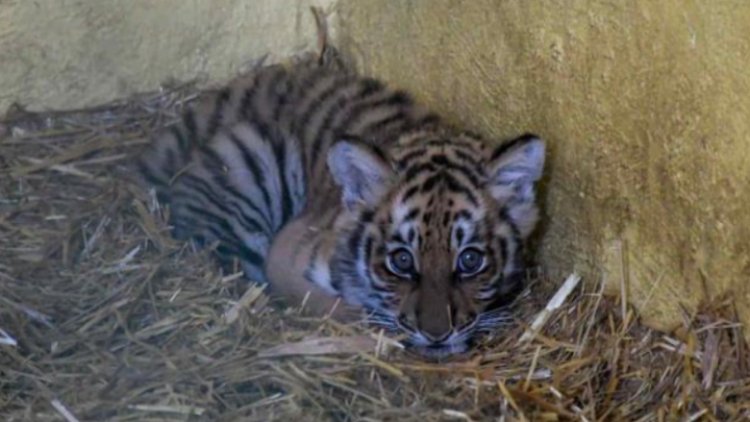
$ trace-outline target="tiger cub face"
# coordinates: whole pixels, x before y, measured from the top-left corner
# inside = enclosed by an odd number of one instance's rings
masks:
[[[541,178],[544,161],[544,142],[534,136],[526,135],[492,150],[478,138],[466,135],[446,137],[424,134],[401,139],[387,151],[363,142],[343,141],[333,144],[328,157],[328,165],[334,180],[341,188],[344,207],[338,229],[339,242],[330,265],[332,280],[336,280],[342,295],[351,302],[360,303],[369,311],[371,323],[405,335],[409,344],[428,356],[439,357],[465,351],[479,334],[493,330],[511,317],[503,308],[519,290],[523,276],[521,251],[538,218],[534,185]]]

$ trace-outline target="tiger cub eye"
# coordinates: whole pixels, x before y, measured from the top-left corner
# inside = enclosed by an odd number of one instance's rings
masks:
[[[389,268],[394,274],[402,276],[407,276],[414,272],[414,259],[411,253],[406,249],[402,248],[394,251],[389,254]]]
[[[482,267],[484,263],[484,253],[472,247],[461,252],[459,256],[457,267],[458,271],[464,275],[472,275],[478,272]]]

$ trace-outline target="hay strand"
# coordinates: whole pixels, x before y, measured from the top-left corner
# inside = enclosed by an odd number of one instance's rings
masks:
[[[519,340],[519,343],[527,342],[544,326],[552,312],[558,309],[565,301],[581,280],[580,276],[576,274],[571,274],[564,282],[560,288],[550,300],[542,311],[536,316],[528,330],[526,330]]]

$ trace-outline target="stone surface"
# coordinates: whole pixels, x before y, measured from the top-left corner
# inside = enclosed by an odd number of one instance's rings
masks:
[[[591,285],[604,279],[609,290],[619,292],[623,280],[628,298],[638,307],[648,323],[667,330],[680,323],[681,305],[690,311],[702,300],[726,293],[737,299],[742,320],[750,324],[750,187],[750,35],[750,1],[608,1],[604,0],[510,1],[368,1],[342,0],[339,5],[341,41],[366,73],[376,75],[411,91],[455,122],[498,139],[531,130],[549,141],[549,168],[544,191],[545,217],[539,261],[559,279],[572,270],[582,271]]]
[[[76,108],[94,105],[137,92],[154,90],[169,80],[187,81],[199,78],[209,81],[222,81],[228,79],[254,60],[268,53],[282,57],[312,45],[316,41],[314,22],[309,7],[311,3],[326,6],[331,0],[159,0],[41,0],[0,0],[0,115],[15,101],[31,110]]]

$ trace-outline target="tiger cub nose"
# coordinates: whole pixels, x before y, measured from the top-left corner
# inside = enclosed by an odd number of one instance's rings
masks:
[[[423,336],[428,340],[434,343],[438,343],[444,341],[451,335],[452,331],[451,329],[445,330],[435,330],[421,329],[420,331]]]
[[[398,318],[398,321],[402,327],[408,331],[418,332],[425,337],[428,341],[436,343],[446,340],[450,335],[452,331],[451,327],[444,328],[437,326],[429,326],[419,321],[415,314],[411,318],[408,314],[401,313]]]

